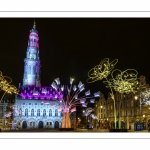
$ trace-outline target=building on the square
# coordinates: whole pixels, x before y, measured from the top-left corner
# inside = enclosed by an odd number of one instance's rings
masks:
[[[33,28],[30,32],[29,37],[26,55],[26,57],[24,60],[24,71],[23,80],[23,84],[22,86],[19,82],[19,88],[18,88],[20,95],[16,95],[15,104],[16,108],[14,111],[13,116],[14,118],[13,123],[19,128],[24,128],[28,129],[35,128],[61,128],[62,118],[62,112],[59,111],[59,107],[61,107],[59,100],[62,99],[63,95],[62,93],[56,94],[56,93],[51,86],[41,86],[40,77],[40,67],[39,46],[39,42],[38,31],[36,30],[36,26],[34,22]],[[75,114],[75,112],[71,114],[71,121],[72,127],[75,127],[75,122],[76,118]]]
[[[134,130],[134,124],[140,122],[145,124],[145,129],[148,129],[148,124],[150,121],[150,106],[146,105],[140,105],[139,100],[137,100],[136,101],[135,96],[139,95],[139,94],[142,89],[149,88],[150,88],[148,83],[147,85],[144,75],[140,77],[140,82],[145,82],[144,86],[140,87],[136,94],[132,94],[134,93],[129,94],[125,94],[121,96],[121,94],[117,93],[116,92],[115,96],[116,118],[116,126],[118,129],[119,123],[119,116],[120,114],[121,128],[124,128]],[[99,101],[96,102],[94,108],[99,120],[100,128],[108,128],[109,125],[111,127],[109,128],[114,128],[114,119],[115,121],[114,114],[114,103],[109,93],[108,96],[107,101],[102,95],[99,100]],[[141,110],[140,108],[141,106]]]

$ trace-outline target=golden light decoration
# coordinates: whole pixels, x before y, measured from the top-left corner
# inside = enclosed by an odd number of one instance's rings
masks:
[[[0,90],[6,91],[5,92],[2,97],[0,101],[1,102],[6,92],[7,93],[12,94],[13,93],[18,94],[18,92],[17,88],[13,85],[9,84],[13,81],[12,80],[10,77],[4,76],[3,77],[1,70],[0,73]],[[11,81],[6,81],[9,80]]]
[[[137,77],[138,73],[135,69],[128,69],[124,71],[118,70],[120,69],[116,69],[114,70],[113,70],[111,74],[112,78],[109,80],[103,82],[106,84],[107,84],[106,88],[112,88],[116,91],[123,94],[123,93],[127,94],[131,93],[135,93],[139,88],[140,84]]]
[[[99,65],[97,65],[88,72],[88,76],[89,78],[87,80],[88,83],[91,83],[96,81],[101,80],[105,78],[107,78],[107,77],[111,72],[114,68],[115,64],[116,65],[118,61],[118,59],[116,59],[111,62],[109,62],[109,58],[106,58],[102,60]]]
[[[124,71],[123,72],[118,69],[113,70],[115,65],[117,64],[118,60],[119,59],[116,59],[111,62],[110,63],[108,58],[104,58],[100,63],[100,64],[91,69],[88,73],[88,77],[87,82],[90,83],[100,80],[104,79],[106,80],[102,82],[105,83],[107,88],[110,88],[111,92],[110,91],[110,95],[114,103],[114,109],[115,127],[116,130],[116,113],[115,100],[114,91],[118,92],[122,94],[125,93],[127,94],[132,92],[135,93],[138,89],[140,85],[137,79],[137,74],[138,74],[136,70],[132,69],[128,69]],[[110,73],[112,77],[112,78],[108,80],[107,78]]]

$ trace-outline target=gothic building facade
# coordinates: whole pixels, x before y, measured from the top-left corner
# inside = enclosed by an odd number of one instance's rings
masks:
[[[55,92],[51,86],[41,86],[40,77],[40,68],[39,47],[39,42],[38,31],[36,30],[36,26],[34,22],[33,28],[30,32],[26,55],[26,57],[24,60],[24,70],[23,81],[23,85],[19,84],[19,95],[16,95],[15,104],[14,114],[14,118],[13,123],[19,128],[24,128],[28,129],[35,128],[61,128],[62,118],[62,112],[59,111],[60,106],[61,108],[61,103],[58,101],[63,98],[63,94],[59,93],[59,94]],[[74,126],[75,122],[75,113],[73,113],[71,117],[72,127]]]

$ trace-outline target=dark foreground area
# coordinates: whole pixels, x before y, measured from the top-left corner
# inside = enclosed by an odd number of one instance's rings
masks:
[[[57,132],[61,133],[68,132],[89,132],[87,133],[92,132],[90,133],[94,132],[98,132],[96,133],[100,132],[103,133],[101,132],[105,133],[104,132],[108,133],[112,132],[111,133],[119,132],[117,131],[115,131],[115,132],[111,130],[112,131],[105,129],[91,129],[93,130],[85,129],[79,129],[67,130],[53,129],[25,129],[11,130],[3,130],[1,129],[0,133],[4,133],[5,131],[5,133],[10,132],[23,133],[38,132]],[[137,133],[142,132],[149,133],[148,130],[139,131],[129,130],[125,130],[127,131],[122,131],[119,133],[126,133],[133,132],[131,133],[135,132]]]

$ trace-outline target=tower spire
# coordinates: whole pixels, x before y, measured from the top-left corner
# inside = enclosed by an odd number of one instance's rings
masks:
[[[34,20],[34,25],[36,25],[35,18]]]
[[[34,22],[33,29],[36,29],[36,23],[34,18]]]

